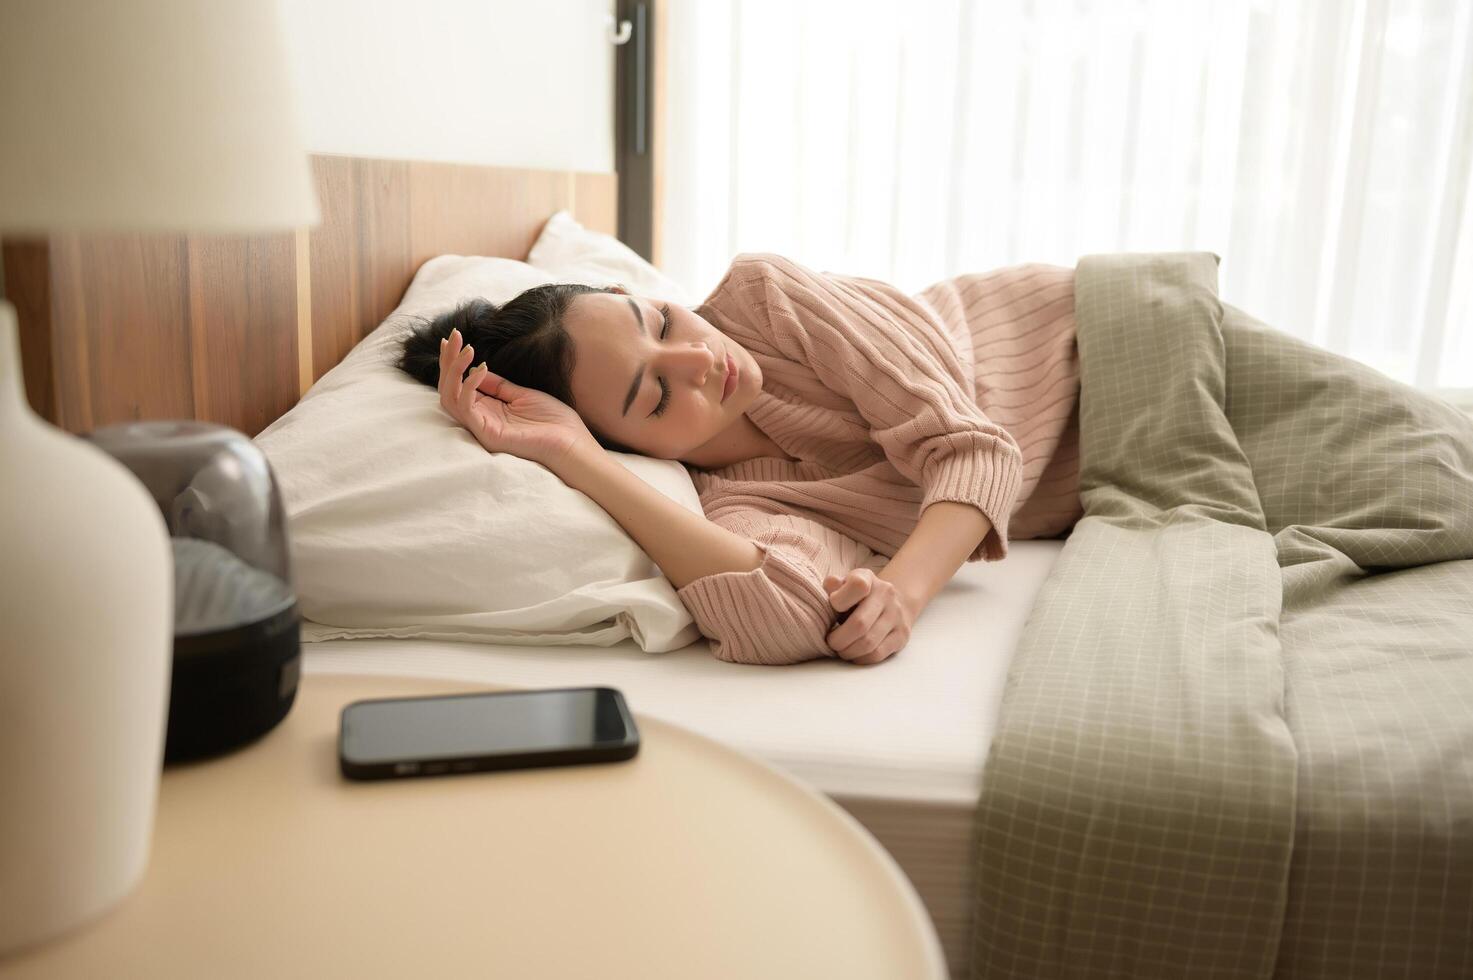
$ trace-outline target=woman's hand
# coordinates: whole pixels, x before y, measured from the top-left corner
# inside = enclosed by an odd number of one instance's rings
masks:
[[[852,614],[829,633],[827,643],[843,660],[862,665],[879,663],[903,648],[908,641],[912,626],[920,611],[912,599],[890,582],[880,578],[870,569],[861,567],[854,569],[842,578],[830,575],[825,578],[824,585],[833,608],[841,613],[852,608]]]
[[[464,346],[458,330],[453,330],[448,340],[441,340],[439,389],[441,406],[490,452],[507,452],[555,469],[559,463],[588,448],[601,448],[577,413],[565,403],[545,393],[516,385],[490,372],[483,362],[466,376],[465,371],[474,358],[474,347]]]

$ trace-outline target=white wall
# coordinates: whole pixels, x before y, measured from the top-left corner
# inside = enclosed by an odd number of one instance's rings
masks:
[[[613,46],[607,39],[606,17],[615,10],[612,0],[278,0],[309,151],[401,159],[454,161],[502,166],[609,172],[613,171]]]

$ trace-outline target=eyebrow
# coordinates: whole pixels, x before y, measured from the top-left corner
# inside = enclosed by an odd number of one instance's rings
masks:
[[[625,399],[621,416],[626,416],[633,402],[641,387],[648,365],[647,361],[641,365],[630,386]],[[633,298],[626,298],[635,318],[637,327],[641,333],[647,333],[642,312]]]

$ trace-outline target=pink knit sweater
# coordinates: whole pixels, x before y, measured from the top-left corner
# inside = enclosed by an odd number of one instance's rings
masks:
[[[843,575],[857,566],[882,569],[914,529],[923,510],[937,500],[975,504],[994,526],[967,560],[1002,560],[1010,539],[1060,536],[1081,516],[1078,469],[1078,373],[1072,269],[1034,264],[952,277],[911,296],[877,280],[815,272],[777,254],[741,254],[697,312],[752,354],[764,373],[763,389],[745,414],[795,462],[769,456],[691,473],[707,518],[756,542],[763,560],[756,570],[705,575],[677,591],[719,660],[782,665],[836,654],[825,643],[836,617],[822,584],[826,574]]]

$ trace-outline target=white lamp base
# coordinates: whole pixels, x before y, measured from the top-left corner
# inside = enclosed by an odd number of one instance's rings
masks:
[[[0,786],[0,956],[61,934],[98,917],[123,899],[139,882],[148,860],[163,751],[173,636],[173,569],[168,531],[151,496],[129,470],[107,454],[36,417],[25,400],[15,309],[0,300],[0,542]]]

